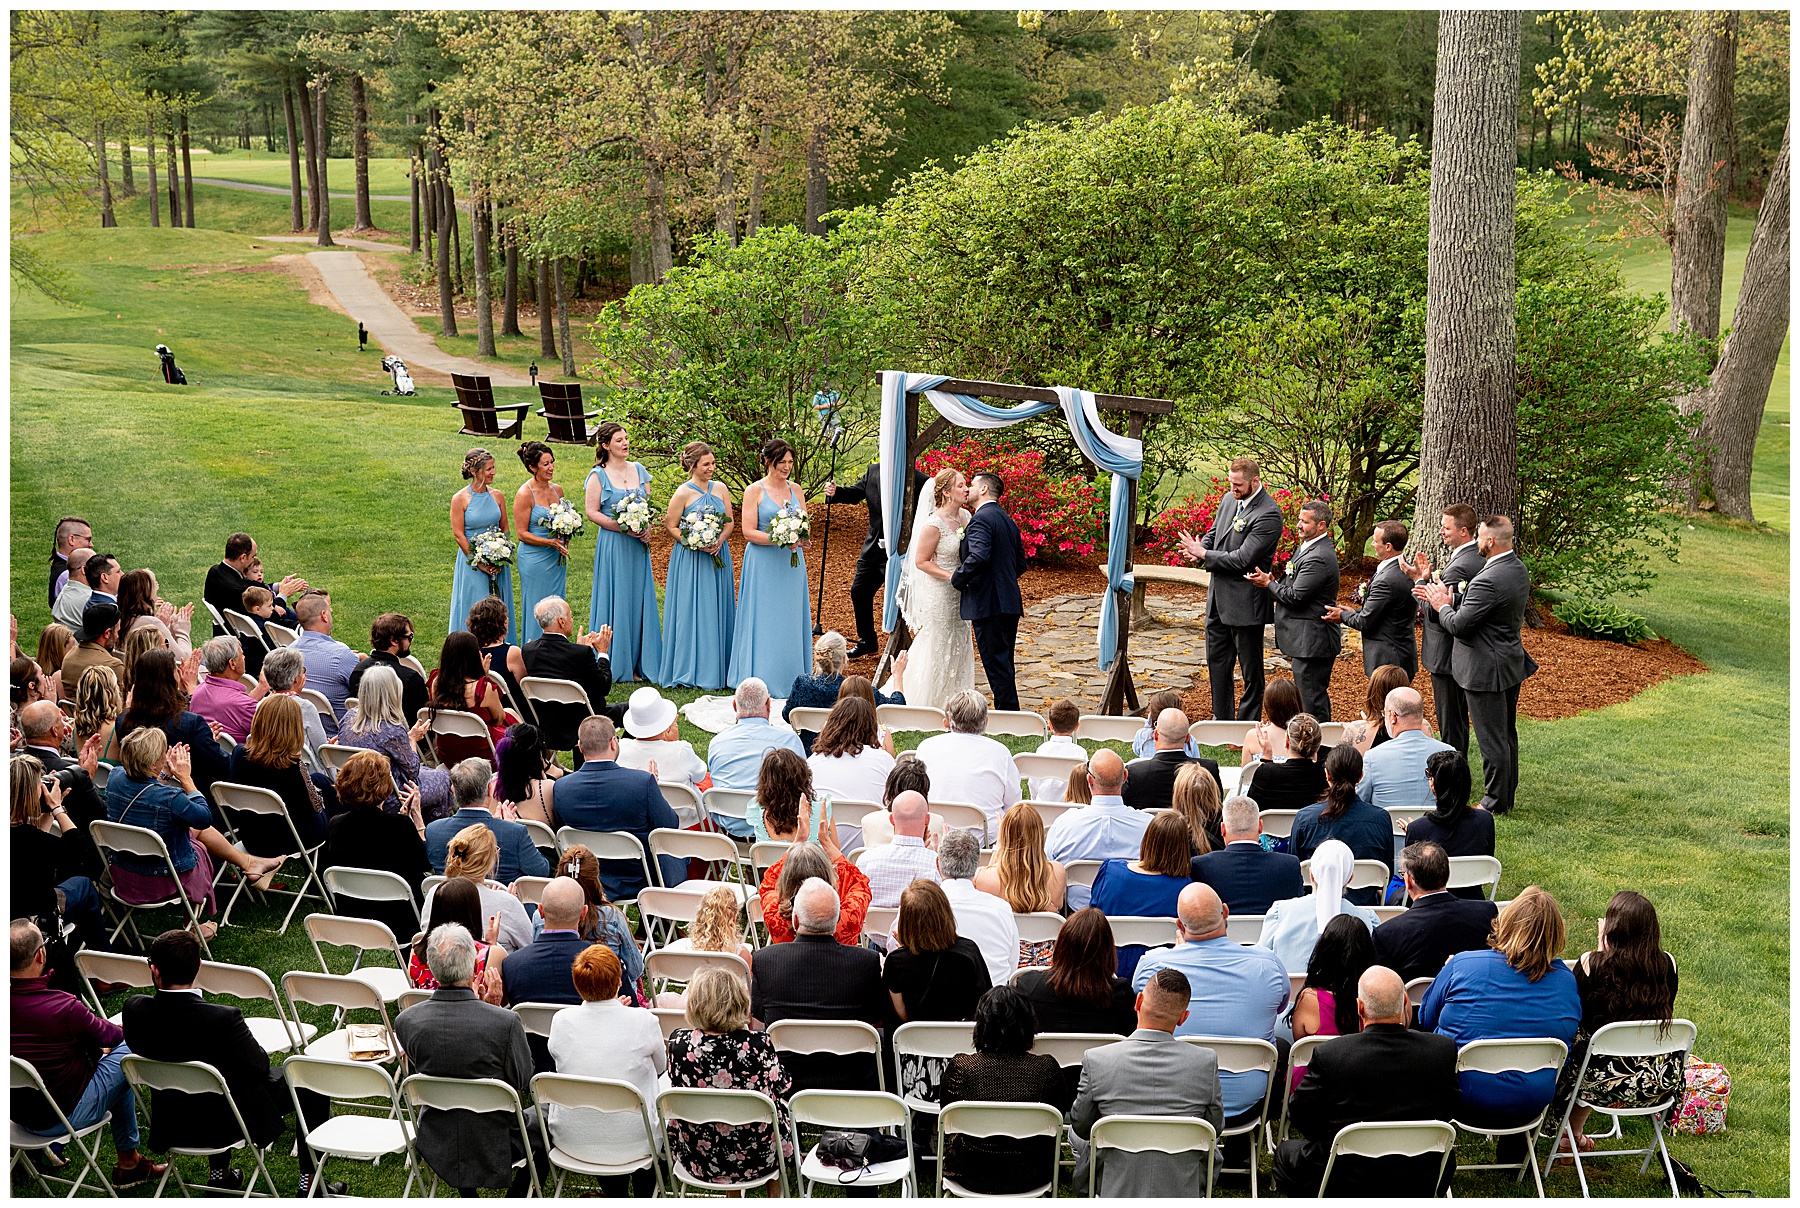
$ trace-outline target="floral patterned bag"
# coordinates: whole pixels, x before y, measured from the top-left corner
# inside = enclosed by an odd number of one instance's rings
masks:
[[[1731,1085],[1730,1073],[1721,1065],[1690,1058],[1685,1070],[1685,1092],[1673,1125],[1675,1131],[1694,1134],[1720,1133],[1726,1130],[1726,1114]]]

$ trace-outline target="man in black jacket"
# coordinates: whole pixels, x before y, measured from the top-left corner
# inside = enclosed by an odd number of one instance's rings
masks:
[[[1379,566],[1368,582],[1362,609],[1329,606],[1323,611],[1326,622],[1339,622],[1361,633],[1364,673],[1370,676],[1382,665],[1397,665],[1406,671],[1409,681],[1417,675],[1418,659],[1415,629],[1419,604],[1412,596],[1412,586],[1402,562],[1402,553],[1409,539],[1408,527],[1401,521],[1383,521],[1375,526],[1373,542]]]
[[[1222,811],[1223,849],[1194,857],[1189,867],[1192,880],[1212,887],[1234,916],[1266,914],[1272,903],[1302,896],[1307,892],[1302,882],[1298,857],[1291,854],[1264,850],[1258,841],[1262,831],[1257,801],[1245,796],[1234,796],[1225,801]]]
[[[1263,628],[1274,618],[1269,594],[1245,579],[1248,572],[1269,570],[1284,526],[1280,508],[1262,487],[1259,464],[1251,457],[1238,457],[1229,464],[1230,491],[1220,503],[1209,531],[1200,540],[1183,531],[1178,535],[1183,551],[1209,572],[1205,620],[1206,653],[1214,719],[1255,721],[1261,714],[1264,683]],[[1243,694],[1233,710],[1234,660],[1243,677]]]
[[[264,587],[274,594],[277,623],[297,628],[299,620],[288,604],[288,597],[305,590],[308,583],[299,576],[289,575],[271,587],[257,579],[247,577],[257,558],[257,545],[248,533],[238,532],[229,536],[226,543],[224,560],[208,569],[204,584],[203,599],[222,615],[225,609],[246,612],[243,597],[244,590],[250,586]],[[214,622],[212,637],[231,632]]]
[[[997,475],[977,472],[970,482],[973,514],[964,531],[958,569],[952,573],[951,584],[961,593],[960,618],[971,622],[975,641],[996,709],[1015,712],[1019,707],[1014,668],[1014,656],[1019,620],[1024,608],[1017,580],[1027,567],[1020,529],[999,503],[1005,485]]]
[[[751,969],[751,1015],[766,1025],[785,1019],[859,1020],[881,1029],[891,1006],[882,983],[881,958],[870,949],[842,944],[834,936],[841,908],[837,893],[824,881],[811,877],[798,889],[792,904],[796,941],[761,949]],[[874,1056],[810,1054],[783,1052],[781,1060],[793,1079],[794,1090],[821,1089],[873,1090],[878,1087]]]
[[[842,486],[830,481],[824,485],[824,494],[828,502],[866,503],[869,515],[868,526],[849,590],[857,627],[857,640],[847,655],[852,658],[877,653],[880,641],[874,618],[874,596],[885,584],[888,550],[885,532],[885,512],[880,483],[880,462],[870,462],[858,486]],[[927,476],[915,469],[909,499],[916,500],[921,497]]]
[[[1424,842],[1406,845],[1398,862],[1411,907],[1398,916],[1381,924],[1372,932],[1376,961],[1397,971],[1404,981],[1437,976],[1451,954],[1485,949],[1498,909],[1493,901],[1460,898],[1446,891],[1450,868],[1445,850],[1436,843]]]
[[[1331,720],[1329,688],[1333,662],[1341,649],[1342,637],[1339,626],[1326,620],[1326,608],[1335,605],[1340,577],[1338,557],[1329,535],[1330,508],[1323,500],[1313,500],[1302,505],[1296,527],[1301,542],[1288,562],[1283,578],[1276,582],[1268,570],[1257,570],[1244,574],[1245,581],[1268,590],[1273,597],[1276,647],[1288,657],[1304,710],[1322,723]]]
[[[1217,762],[1208,758],[1188,756],[1185,751],[1189,726],[1187,716],[1178,708],[1167,708],[1155,719],[1154,736],[1155,751],[1152,755],[1132,761],[1126,767],[1127,778],[1123,791],[1124,802],[1133,808],[1151,810],[1168,808],[1172,805],[1175,783],[1182,767],[1189,763],[1200,763],[1222,787]]]
[[[87,520],[74,516],[66,516],[60,519],[54,531],[48,590],[48,603],[54,606],[58,592],[57,579],[69,570],[69,553],[77,548],[91,547],[92,539],[91,528]]]
[[[1467,758],[1469,743],[1469,719],[1465,698],[1454,677],[1452,663],[1454,640],[1440,622],[1436,610],[1420,600],[1417,605],[1422,624],[1421,661],[1431,677],[1439,738]],[[1443,511],[1438,536],[1452,553],[1437,577],[1450,590],[1452,606],[1460,608],[1466,586],[1485,562],[1476,539],[1477,515],[1468,504],[1450,504]],[[1432,577],[1428,558],[1420,551],[1410,567],[1403,561],[1400,568],[1416,585]]]
[[[567,602],[560,597],[547,597],[538,601],[533,613],[543,632],[543,636],[524,645],[521,651],[528,677],[568,679],[582,685],[594,713],[610,717],[616,725],[622,725],[627,705],[606,702],[612,683],[609,652],[613,634],[609,625],[571,640],[574,634],[574,620]],[[534,707],[545,742],[552,750],[575,750],[576,767],[583,758],[577,745],[578,728],[584,714],[571,707],[540,703]]]
[[[1451,1120],[1461,1103],[1457,1072],[1457,1043],[1448,1037],[1407,1029],[1407,1000],[1401,978],[1392,970],[1376,964],[1359,978],[1357,1007],[1363,1030],[1336,1038],[1314,1050],[1301,1083],[1291,1096],[1288,1113],[1292,1127],[1306,1138],[1282,1142],[1275,1153],[1273,1176],[1278,1188],[1289,1197],[1316,1197],[1334,1138],[1347,1125],[1373,1121]],[[1328,1191],[1337,1196],[1400,1197],[1429,1197],[1446,1188],[1456,1165],[1453,1151],[1439,1181],[1440,1156],[1370,1158],[1338,1157]]]
[[[358,662],[348,679],[348,696],[357,696],[362,675],[370,666],[383,665],[395,671],[401,683],[403,715],[409,728],[417,719],[418,713],[428,704],[428,687],[424,677],[400,660],[411,653],[414,631],[411,620],[403,614],[388,613],[377,616],[371,625],[371,654]]]

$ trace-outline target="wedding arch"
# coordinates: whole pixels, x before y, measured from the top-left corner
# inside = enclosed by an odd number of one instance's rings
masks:
[[[905,628],[899,624],[898,590],[911,529],[905,518],[914,503],[910,470],[918,457],[948,428],[998,429],[1061,410],[1084,458],[1111,475],[1106,571],[1107,578],[1097,639],[1097,663],[1109,673],[1101,707],[1104,715],[1138,710],[1139,704],[1129,668],[1129,607],[1121,624],[1121,609],[1134,586],[1129,572],[1133,562],[1137,487],[1143,464],[1142,433],[1146,415],[1173,413],[1171,400],[1094,393],[1060,386],[1050,388],[968,380],[890,370],[881,372],[880,474],[885,530],[889,537],[882,628],[889,635],[878,668],[879,673],[908,642]],[[1112,432],[1100,420],[1100,410],[1127,412],[1127,435]],[[920,398],[930,402],[939,416],[920,432]],[[1014,406],[996,406],[982,398],[1013,400]]]

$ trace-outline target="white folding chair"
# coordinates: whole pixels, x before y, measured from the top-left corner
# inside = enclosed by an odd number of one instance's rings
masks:
[[[557,1013],[568,1008],[571,1004],[538,1002],[525,1002],[512,1005],[511,1009],[519,1016],[522,1025],[527,1033],[546,1038],[549,1037],[553,1020]]]
[[[395,1010],[396,1016],[408,1008],[421,1002],[428,1001],[432,996],[434,991],[427,989],[414,988],[405,991],[395,1003]]]
[[[1318,1194],[1318,1198],[1325,1198],[1335,1163],[1339,1155],[1372,1158],[1423,1156],[1434,1153],[1442,1153],[1438,1175],[1431,1194],[1435,1198],[1455,1143],[1455,1127],[1444,1121],[1355,1122],[1339,1130],[1332,1142]]]
[[[318,748],[320,760],[324,763],[329,775],[335,780],[350,758],[364,750],[364,748],[353,747],[330,743],[325,743]]]
[[[1075,735],[1078,740],[1090,740],[1098,742],[1121,742],[1130,744],[1140,729],[1144,728],[1144,719],[1130,716],[1082,715],[1079,720]]]
[[[1513,1072],[1527,1074],[1547,1069],[1558,1073],[1567,1057],[1567,1044],[1554,1038],[1476,1040],[1462,1045],[1458,1053],[1457,1071],[1459,1075],[1466,1071],[1493,1074]],[[1451,1121],[1459,1130],[1492,1139],[1507,1135],[1519,1135],[1526,1140],[1526,1158],[1517,1163],[1491,1164],[1458,1164],[1458,1172],[1469,1170],[1517,1170],[1516,1181],[1522,1181],[1528,1165],[1533,1175],[1539,1199],[1546,1197],[1536,1157],[1535,1140],[1549,1108],[1547,1104],[1529,1123],[1514,1127],[1498,1128],[1469,1124],[1455,1118]]]
[[[1022,778],[1028,781],[1042,779],[1068,780],[1074,769],[1080,767],[1086,760],[1080,756],[1053,754],[1020,753],[1013,756],[1014,763]]]
[[[302,901],[308,898],[317,898],[330,912],[334,907],[317,865],[326,840],[321,840],[309,847],[302,839],[283,798],[272,790],[218,780],[213,786],[213,799],[222,810],[279,818],[285,823],[290,835],[290,844],[285,852],[279,853],[284,862],[281,868],[296,863],[303,869],[300,886],[297,890],[273,889],[257,891],[266,895],[291,896],[292,903],[276,933],[284,935]],[[228,924],[233,907],[250,881],[241,877],[221,916],[221,926]]]
[[[911,1132],[907,1125],[906,1104],[897,1096],[884,1092],[836,1090],[805,1090],[795,1093],[790,1102],[794,1152],[801,1156],[797,1178],[802,1196],[811,1198],[814,1184],[833,1186],[879,1187],[901,1182],[902,1197],[917,1197]],[[810,1151],[802,1148],[798,1129],[803,1124],[828,1130],[851,1129],[863,1130],[898,1129],[907,1146],[907,1157],[870,1166],[845,1179],[844,1172],[819,1162],[816,1145]]]
[[[519,818],[520,823],[525,826],[535,848],[549,852],[552,865],[556,862],[556,857],[560,852],[555,831],[546,823],[533,819]]]
[[[494,1078],[462,1079],[413,1074],[401,1084],[402,1094],[416,1112],[426,1108],[445,1111],[465,1111],[481,1114],[511,1114],[524,1144],[525,1156],[515,1167],[523,1164],[529,1173],[530,1195],[542,1196],[542,1190],[533,1156],[531,1140],[518,1094],[510,1084]],[[418,1155],[416,1143],[411,1147],[413,1160],[421,1175],[431,1166]],[[439,1179],[438,1173],[433,1168],[427,1198],[435,1198]]]
[[[879,704],[877,708],[877,719],[879,724],[891,732],[943,732],[947,728],[943,710],[926,705]]]
[[[1392,820],[1396,836],[1403,837],[1409,824],[1425,814],[1432,812],[1435,806],[1428,805],[1424,806],[1389,806],[1383,807]]]
[[[832,711],[828,708],[796,707],[789,711],[787,718],[788,724],[796,731],[821,732]]]
[[[1335,1035],[1315,1035],[1297,1039],[1290,1048],[1287,1061],[1287,1075],[1283,1077],[1280,1091],[1281,1107],[1278,1126],[1275,1120],[1269,1121],[1265,1131],[1269,1152],[1273,1153],[1280,1142],[1289,1139],[1289,1104],[1293,1088],[1291,1071],[1309,1066],[1313,1051],[1321,1045],[1335,1039]]]
[[[441,709],[431,713],[426,737],[434,755],[443,766],[449,767],[466,757],[458,752],[472,751],[475,756],[486,759],[492,767],[498,765],[490,729],[485,717],[469,711]],[[449,745],[453,758],[445,758],[443,747]],[[444,744],[445,739],[453,740],[450,744]]]
[[[1111,916],[1109,920],[1116,947],[1142,946],[1148,949],[1174,945],[1177,941],[1176,932],[1178,921],[1175,917],[1149,916]]]
[[[911,1119],[921,1113],[935,1116],[940,1110],[938,1080],[928,1076],[929,1066],[927,1059],[947,1060],[961,1054],[974,1052],[973,1021],[913,1021],[899,1026],[893,1033],[892,1044],[901,1093]],[[924,1087],[930,1098],[921,1098],[908,1093],[908,1087]],[[915,1063],[919,1077],[913,1077],[908,1061]]]
[[[1574,1161],[1584,1200],[1590,1194],[1582,1162],[1618,1156],[1645,1156],[1639,1174],[1646,1173],[1652,1160],[1659,1152],[1674,1196],[1680,1196],[1661,1120],[1681,1094],[1655,1103],[1631,1107],[1591,1103],[1582,1096],[1587,1073],[1598,1061],[1611,1057],[1639,1058],[1691,1053],[1698,1034],[1696,1024],[1678,1017],[1664,1027],[1659,1021],[1623,1021],[1604,1025],[1592,1035],[1565,1112],[1559,1126],[1545,1170],[1564,1158]],[[1622,1139],[1621,1120],[1625,1117],[1649,1117],[1653,1131],[1652,1145],[1642,1149],[1597,1149],[1584,1155],[1572,1141],[1573,1153],[1565,1154],[1555,1150],[1562,1137],[1570,1134],[1570,1118],[1575,1106],[1585,1106],[1612,1117]]]
[[[1293,824],[1299,810],[1280,810],[1270,809],[1260,811],[1259,815],[1263,833],[1276,838],[1287,838],[1291,836]]]
[[[653,1107],[634,1084],[624,1081],[545,1072],[533,1076],[532,1095],[540,1109],[538,1118],[548,1161],[557,1174],[551,1195],[560,1199],[568,1173],[599,1178],[626,1175],[648,1167],[653,1172],[657,1197],[666,1193],[658,1156]],[[555,1145],[547,1120],[546,1106],[557,1106],[561,1120],[574,1113],[599,1112],[638,1116],[644,1128],[644,1156],[630,1162],[600,1163],[578,1158]]]
[[[592,705],[583,686],[575,681],[549,677],[524,676],[519,681],[520,691],[541,731],[574,734],[582,720],[593,715]],[[566,729],[562,723],[565,718],[569,719]]]
[[[1098,875],[1103,862],[1095,859],[1078,859],[1065,862],[1066,885],[1082,885],[1091,888]]]
[[[9,1174],[23,1164],[32,1175],[46,1198],[54,1196],[50,1183],[69,1187],[67,1198],[74,1198],[92,1174],[99,1190],[109,1195],[117,1194],[111,1187],[106,1169],[101,1165],[98,1142],[94,1134],[111,1123],[111,1112],[104,1113],[100,1119],[80,1130],[74,1129],[66,1114],[51,1096],[35,1068],[18,1056],[11,1056],[11,1092],[16,1101],[21,1092],[37,1095],[54,1115],[55,1130],[47,1135],[30,1132],[14,1121],[10,1123],[12,1159]],[[64,1176],[47,1176],[31,1156],[34,1151],[46,1153],[55,1145],[63,1146],[66,1164],[72,1149],[79,1160],[78,1177],[72,1180]]]
[[[1035,1035],[1031,1053],[1041,1055],[1049,1055],[1055,1058],[1060,1066],[1066,1069],[1081,1067],[1088,1050],[1120,1042],[1124,1038],[1114,1033],[1040,1032]]]
[[[1024,737],[1047,737],[1049,733],[1048,725],[1044,717],[1036,712],[1020,710],[989,710],[985,732],[989,735],[1004,735]]]
[[[659,1092],[658,1109],[665,1129],[666,1151],[673,1180],[684,1188],[694,1187],[709,1191],[741,1191],[762,1186],[774,1178],[780,1195],[787,1195],[787,1175],[778,1115],[774,1101],[763,1093],[747,1089],[671,1088]],[[673,1126],[677,1123],[698,1126],[723,1123],[737,1129],[753,1125],[767,1125],[773,1169],[766,1174],[751,1180],[717,1183],[701,1179],[691,1171],[683,1159],[683,1150]]]
[[[419,1172],[413,1159],[412,1126],[402,1108],[398,1090],[387,1069],[367,1062],[337,1062],[297,1055],[283,1062],[284,1077],[295,1106],[295,1121],[302,1119],[298,1095],[303,1089],[326,1097],[332,1106],[344,1103],[354,1109],[331,1117],[317,1127],[302,1130],[300,1141],[312,1153],[316,1172],[309,1186],[308,1199],[326,1184],[325,1165],[331,1157],[374,1163],[387,1156],[402,1155],[408,1174],[401,1198],[408,1197]]]
[[[1206,1198],[1212,1197],[1215,1164],[1218,1154],[1217,1136],[1210,1122],[1197,1117],[1177,1116],[1117,1115],[1101,1117],[1090,1131],[1090,1146],[1088,1197],[1099,1196],[1099,1173],[1104,1151],[1169,1154],[1204,1151],[1206,1155],[1204,1181],[1198,1192]]]
[[[297,695],[313,704],[322,717],[337,719],[337,712],[323,692],[313,688],[303,688]]]
[[[521,902],[536,905],[541,903],[542,893],[553,878],[537,876],[520,876],[514,882],[511,889]]]
[[[1410,1014],[1415,1016],[1422,1006],[1423,1001],[1435,978],[1431,977],[1418,977],[1406,982],[1405,989]]]
[[[496,669],[490,669],[486,674],[486,678],[495,684],[502,695],[504,707],[509,710],[521,721],[535,724],[534,715],[514,692],[504,676]]]
[[[1245,1133],[1252,1137],[1248,1167],[1253,1199],[1258,1197],[1257,1145],[1255,1139],[1264,1135],[1275,1088],[1278,1053],[1274,1043],[1255,1038],[1191,1035],[1178,1037],[1181,1041],[1214,1050],[1220,1074],[1260,1072],[1265,1074],[1266,1084],[1258,1119],[1220,1132],[1220,1140]],[[1246,1168],[1220,1167],[1219,1173],[1244,1173]]]
[[[411,985],[407,972],[408,959],[391,929],[383,922],[371,919],[332,915],[313,914],[306,916],[304,923],[322,972],[331,973],[321,945],[351,948],[356,951],[348,976],[367,984],[377,991],[385,1002],[395,1002]],[[382,952],[393,956],[394,967],[362,965],[364,955],[371,952]]]
[[[228,633],[230,632],[230,627],[220,610],[209,601],[204,601],[204,606],[217,628]]]
[[[855,1020],[823,1020],[789,1019],[768,1024],[767,1031],[777,1051],[808,1055],[824,1054],[842,1056],[865,1054],[872,1057],[879,1090],[886,1091],[885,1073],[881,1061],[881,1033],[869,1023]]]
[[[1321,734],[1321,749],[1337,745],[1344,740],[1345,722],[1319,722]]]
[[[741,904],[750,895],[742,884],[730,882],[690,882],[674,888],[660,887],[645,888],[636,899],[646,939],[646,952],[664,948],[680,937],[680,926],[694,922],[705,892],[720,885],[726,885],[736,892]],[[661,939],[658,938],[658,924],[662,924]]]
[[[170,1146],[167,1152],[172,1156],[210,1157],[242,1146],[248,1149],[255,1167],[246,1180],[245,1197],[253,1194],[259,1174],[273,1197],[280,1196],[264,1162],[265,1149],[254,1144],[227,1082],[213,1065],[199,1062],[162,1062],[131,1053],[122,1059],[122,1070],[141,1102],[144,1091],[168,1091],[190,1095],[214,1095],[222,1097],[236,1127],[236,1140],[217,1146]],[[171,1160],[151,1198],[160,1198],[171,1175],[185,1196],[191,1196],[194,1188],[181,1177],[178,1162]]]
[[[305,1056],[335,1061],[350,1061],[347,1026],[337,1026],[350,1010],[370,1010],[377,1013],[391,1054],[381,1064],[400,1059],[399,1045],[392,1031],[385,1000],[380,992],[368,983],[353,977],[303,971],[290,971],[283,975],[281,982],[293,1019],[301,1020],[300,1004],[335,1009],[334,1030],[317,1036],[307,1044],[303,1052]]]
[[[1354,862],[1352,876],[1345,889],[1383,888],[1389,883],[1390,877],[1388,867],[1379,861],[1360,859]],[[1300,871],[1303,884],[1309,885],[1310,860],[1301,861]]]
[[[1044,943],[1054,941],[1058,936],[1065,920],[1061,914],[1055,911],[1042,911],[1029,913],[1014,913],[1013,917],[1021,943]]]
[[[291,645],[298,640],[298,630],[270,621],[265,623],[270,638],[276,647],[282,647]]]
[[[399,657],[398,661],[404,666],[408,667],[422,678],[428,678],[426,670],[421,661],[415,655],[407,654]]]
[[[1454,889],[1480,886],[1483,890],[1483,896],[1490,900],[1495,899],[1502,873],[1502,863],[1494,856],[1449,856],[1449,879],[1445,888]]]
[[[831,815],[839,832],[840,844],[844,842],[844,833],[847,829],[860,832],[865,818],[870,814],[883,812],[886,808],[880,802],[840,798],[833,796],[831,803]],[[860,838],[856,846],[861,847]]]
[[[252,618],[242,612],[226,609],[223,612],[225,626],[247,651],[251,648],[250,644],[254,642],[256,648],[269,652],[270,646]]]
[[[1264,915],[1229,915],[1227,921],[1227,938],[1236,943],[1248,946],[1254,946],[1260,938],[1264,922]]]
[[[712,952],[683,948],[675,950],[664,949],[651,952],[645,959],[645,976],[650,980],[654,992],[660,993],[672,983],[687,985],[700,970],[711,967],[722,968],[735,974],[748,990],[750,983],[750,967],[738,953]]]
[[[287,1053],[299,1048],[316,1035],[317,1027],[289,1020],[273,983],[264,970],[256,967],[203,960],[194,985],[207,994],[225,995],[247,1001],[268,1001],[275,1009],[275,1017],[244,1015],[244,1021],[256,1042],[270,1055]]]
[[[755,791],[714,787],[702,792],[703,805],[708,814],[715,814],[746,822],[748,806],[754,801]]]
[[[1053,1107],[1042,1103],[963,1101],[944,1106],[938,1117],[938,1163],[937,1194],[940,1199],[948,1193],[959,1198],[1038,1198],[1048,1194],[1055,1199],[1059,1174],[1059,1156],[1053,1144],[1046,1183],[1008,1197],[987,1196],[967,1190],[945,1174],[945,1162],[941,1160],[948,1138],[955,1136],[1025,1138],[1043,1135],[1060,1140],[1063,1126],[1062,1113]]]
[[[334,900],[347,898],[358,901],[381,902],[405,902],[411,909],[415,933],[422,925],[418,903],[414,898],[410,887],[404,878],[390,871],[346,866],[334,866],[324,870],[323,877],[327,889],[332,893]]]
[[[154,983],[147,957],[123,953],[105,952],[93,949],[80,949],[73,954],[74,962],[96,1014],[107,1015],[97,991],[97,983],[122,984],[134,989],[154,989]],[[114,1013],[108,1020],[116,1025],[120,1023],[121,1013]]]
[[[682,861],[684,869],[688,861],[697,859],[708,862],[708,878],[742,883],[743,879],[738,849],[734,840],[726,834],[710,831],[657,828],[649,834],[652,866],[660,875],[662,868],[659,857],[672,857]],[[713,868],[716,864],[722,871],[723,876],[713,877]],[[694,809],[698,810],[699,801],[696,793]],[[665,883],[659,874],[657,885]],[[664,785],[665,797],[670,786]],[[683,784],[688,793],[693,791]]]
[[[784,858],[792,843],[784,841],[765,840],[756,842],[751,846],[750,859],[753,875],[759,885],[764,873],[777,862]]]
[[[658,784],[661,795],[676,815],[678,828],[688,828],[697,825],[704,816],[702,796],[698,790],[685,781],[658,780]]]
[[[104,902],[110,904],[119,921],[108,936],[109,942],[116,941],[121,933],[129,928],[134,945],[141,950],[147,950],[147,945],[133,918],[137,911],[180,906],[189,928],[198,936],[204,957],[211,959],[210,945],[200,930],[198,915],[175,874],[168,850],[160,834],[147,828],[97,819],[89,823],[90,833],[110,875],[115,851],[153,862],[160,862],[174,892],[168,897],[140,903],[128,902],[117,893],[109,874],[96,886]]]
[[[1062,815],[1070,810],[1082,808],[1081,803],[1071,802],[1049,802],[1034,800],[1029,800],[1024,803],[1031,805],[1038,814],[1046,830]]]
[[[1380,921],[1384,923],[1398,917],[1406,912],[1408,906],[1402,905],[1380,905],[1367,908],[1377,914]]]
[[[633,833],[625,831],[590,831],[564,825],[556,831],[556,837],[559,853],[577,844],[586,845],[598,861],[613,860],[636,860],[640,865],[645,886],[658,886],[661,882],[660,876],[652,872],[649,860],[643,846]],[[612,903],[622,910],[636,898],[627,896]]]
[[[1224,720],[1208,719],[1193,722],[1189,728],[1189,736],[1196,745],[1204,746],[1241,748],[1247,732],[1255,723],[1239,720]]]
[[[892,932],[898,913],[898,907],[890,908],[870,906],[865,915],[862,935],[865,939],[872,938],[886,939]]]
[[[983,840],[985,847],[989,826],[988,815],[981,807],[961,802],[931,800],[929,810],[942,816],[946,830],[953,827],[970,831]]]
[[[689,1026],[684,1008],[651,1008],[658,1022],[665,1044],[675,1031]]]

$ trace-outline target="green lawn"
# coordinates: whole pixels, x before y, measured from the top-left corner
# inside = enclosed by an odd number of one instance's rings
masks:
[[[218,154],[196,152],[193,159],[193,172],[196,178],[214,178],[285,188],[290,186],[290,166],[286,152],[232,150]],[[411,192],[407,158],[371,158],[369,162],[369,188],[373,195],[407,196]],[[333,157],[327,166],[331,193],[353,194],[355,190],[355,165],[353,159]],[[305,166],[303,162],[302,177],[305,181]]]

